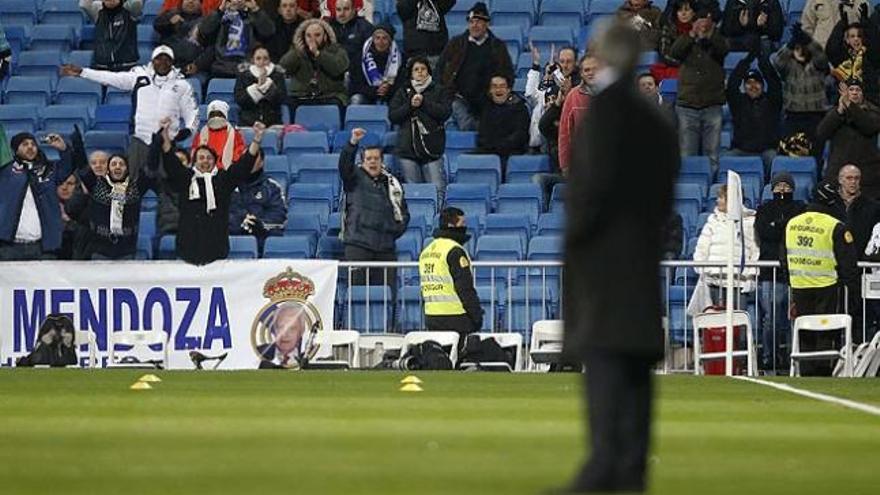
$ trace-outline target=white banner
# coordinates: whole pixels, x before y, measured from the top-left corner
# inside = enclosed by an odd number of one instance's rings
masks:
[[[219,369],[256,369],[261,362],[290,366],[307,330],[327,331],[333,329],[338,262],[318,260],[237,260],[217,262],[201,267],[175,262],[0,262],[0,364],[10,367],[16,358],[27,355],[33,348],[41,326],[47,314],[62,313],[72,317],[75,330],[94,332],[98,350],[99,366],[107,364],[107,332],[126,330],[163,330],[169,335],[170,367],[174,369],[194,369],[190,351],[196,351],[210,357],[227,354]],[[79,353],[81,363],[86,363],[85,347]],[[205,362],[205,367],[213,367],[213,362]]]

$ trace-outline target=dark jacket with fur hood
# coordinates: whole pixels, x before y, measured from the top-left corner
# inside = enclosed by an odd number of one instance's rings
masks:
[[[303,22],[296,31],[291,48],[282,58],[279,64],[284,68],[291,78],[290,95],[296,98],[304,99],[313,98],[336,98],[341,104],[348,104],[348,98],[344,78],[349,66],[348,56],[342,46],[337,43],[336,36],[329,24],[322,20],[316,19],[311,19]],[[309,53],[305,40],[305,30],[313,24],[319,24],[324,30],[327,42],[320,50],[320,55],[316,59]],[[310,84],[313,79],[315,84]]]

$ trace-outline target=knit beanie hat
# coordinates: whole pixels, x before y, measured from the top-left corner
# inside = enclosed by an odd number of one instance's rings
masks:
[[[26,132],[22,132],[12,137],[10,146],[13,154],[17,154],[18,148],[25,140],[30,139],[36,143],[36,138],[33,134]]]
[[[393,40],[397,31],[394,28],[390,23],[386,22],[382,22],[374,26],[373,33],[380,30],[384,31],[388,34],[389,38]]]
[[[795,183],[794,178],[790,172],[784,171],[780,171],[773,175],[771,179],[771,190],[775,188],[777,184],[781,183],[785,183],[789,185],[792,189],[795,189]]]
[[[484,2],[476,2],[473,6],[468,12],[467,20],[474,18],[483,20],[489,23],[490,19],[490,15],[487,6]]]

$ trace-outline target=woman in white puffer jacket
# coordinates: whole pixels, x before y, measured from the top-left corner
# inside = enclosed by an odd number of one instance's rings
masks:
[[[727,185],[719,187],[717,204],[713,213],[708,217],[707,221],[700,234],[693,257],[694,261],[726,263],[728,255],[730,232],[727,222],[728,218],[727,207]],[[743,207],[743,220],[742,229],[736,229],[734,244],[735,275],[734,282],[741,292],[750,292],[754,290],[758,273],[757,268],[738,268],[740,258],[745,248],[745,262],[757,261],[759,257],[759,249],[755,239],[755,211],[747,208]],[[723,304],[724,300],[720,298],[721,294],[721,289],[726,283],[726,272],[723,268],[705,267],[695,269],[712,289],[712,297],[718,302]]]

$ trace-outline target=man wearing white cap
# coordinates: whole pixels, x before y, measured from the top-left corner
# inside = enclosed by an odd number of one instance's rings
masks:
[[[132,111],[134,128],[128,151],[129,166],[133,173],[144,168],[149,155],[149,148],[153,140],[153,134],[160,130],[160,121],[168,116],[172,122],[170,130],[178,141],[185,139],[197,130],[199,121],[198,107],[193,95],[193,90],[179,70],[173,67],[174,55],[173,50],[165,45],[160,45],[153,51],[150,64],[135,67],[128,72],[114,72],[95,70],[71,64],[62,65],[60,72],[62,76],[80,77],[126,91],[132,91],[134,107]],[[185,127],[179,127],[182,119]]]
[[[207,109],[208,117],[207,123],[196,135],[192,142],[192,152],[203,145],[209,147],[218,157],[217,165],[218,169],[222,170],[238,160],[245,151],[245,142],[241,133],[228,122],[229,105],[220,99],[209,102]]]

